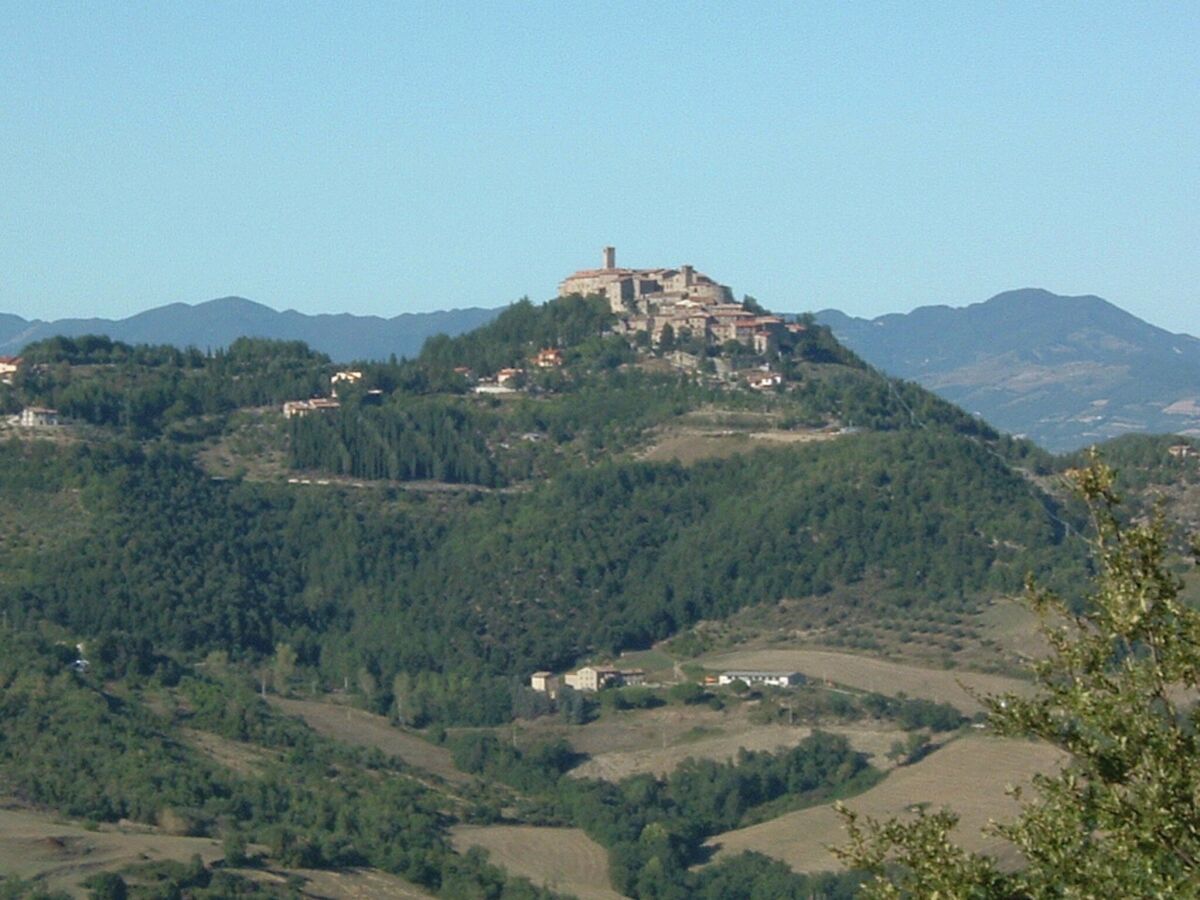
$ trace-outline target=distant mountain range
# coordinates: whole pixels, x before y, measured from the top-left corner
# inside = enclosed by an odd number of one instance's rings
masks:
[[[816,315],[842,342],[879,369],[923,385],[1005,431],[1026,436],[1052,451],[1072,450],[1130,432],[1200,433],[1200,339],[1160,330],[1096,296],[1066,297],[1035,288],[1002,293],[984,302],[962,307],[930,306],[866,320],[828,309]],[[340,361],[416,356],[427,337],[440,333],[460,334],[492,320],[502,309],[470,308],[382,317],[345,314],[308,315],[291,310],[282,312],[244,298],[228,297],[191,305],[176,302],[123,319],[63,319],[49,322],[0,313],[0,354],[17,354],[30,342],[54,335],[102,334],[131,343],[161,343],[217,349],[243,335],[300,340]]]
[[[1159,329],[1096,296],[1066,297],[1035,288],[1002,293],[984,302],[963,307],[931,306],[868,320],[850,317],[836,310],[821,311],[816,319],[830,326],[837,338],[874,366],[896,376],[915,381],[1007,432],[1026,436],[1052,451],[1072,450],[1130,432],[1155,432],[1200,435],[1200,339]]]
[[[345,314],[308,315],[292,310],[280,312],[262,304],[238,297],[228,297],[195,304],[173,303],[118,320],[96,318],[28,321],[16,315],[0,314],[0,354],[16,355],[29,343],[55,335],[101,334],[130,343],[168,344],[213,349],[227,346],[240,335],[303,341],[337,361],[416,356],[427,337],[440,333],[459,334],[492,320],[502,309],[467,308],[425,313],[404,313],[391,318]]]

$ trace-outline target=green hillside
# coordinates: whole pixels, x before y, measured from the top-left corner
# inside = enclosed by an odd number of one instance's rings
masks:
[[[14,388],[24,399],[54,404],[95,428],[53,451],[17,439],[0,448],[5,490],[29,508],[34,484],[50,505],[75,497],[82,508],[67,530],[33,552],[10,544],[5,561],[9,616],[24,628],[48,620],[94,640],[112,634],[193,660],[217,648],[250,665],[284,642],[296,651],[300,668],[327,686],[370,678],[373,707],[387,711],[396,675],[420,676],[427,684],[424,719],[447,722],[499,722],[511,715],[512,681],[539,667],[561,669],[584,657],[646,647],[704,619],[721,619],[746,606],[822,596],[869,580],[919,606],[966,610],[983,594],[1017,590],[1027,572],[1078,564],[1056,506],[1013,463],[1045,465],[1040,457],[912,385],[888,381],[839,348],[827,331],[814,327],[784,353],[788,389],[760,393],[701,372],[663,372],[656,357],[604,332],[608,314],[591,300],[568,298],[537,307],[519,303],[474,334],[432,342],[417,362],[367,367],[334,410],[269,424],[301,470],[381,481],[379,489],[291,484],[284,478],[215,480],[194,460],[216,432],[239,428],[236,407],[281,400],[328,378],[332,368],[301,345],[248,341],[215,355],[126,347],[103,340],[51,341],[30,353],[35,366]],[[831,440],[779,445],[686,466],[635,459],[662,424],[716,405],[733,417],[767,416],[781,435],[840,428]],[[483,374],[520,362],[555,337],[567,341],[563,367],[531,374],[528,389],[500,400],[468,393],[463,366]],[[400,490],[410,478],[508,488],[502,492],[455,493]],[[124,400],[86,405],[80,398],[110,394]]]
[[[31,429],[8,425],[0,445],[0,498],[11,511],[0,546],[0,597],[12,666],[0,734],[0,782],[7,793],[84,818],[159,821],[164,805],[205,834],[252,833],[276,861],[319,866],[369,865],[452,896],[526,896],[524,886],[449,850],[446,831],[454,822],[495,820],[583,828],[609,850],[613,882],[637,896],[670,896],[710,835],[808,801],[870,782],[864,760],[836,741],[813,748],[818,759],[759,757],[693,774],[737,795],[692,809],[672,782],[628,784],[619,802],[603,787],[568,789],[561,770],[578,760],[551,752],[460,762],[483,779],[463,795],[399,764],[361,757],[269,712],[248,687],[336,695],[438,739],[449,729],[491,728],[555,710],[524,687],[529,673],[645,649],[700,624],[787,606],[793,627],[826,627],[834,637],[857,623],[962,621],[995,596],[1017,591],[1029,572],[1068,587],[1085,572],[1077,511],[1041,488],[1064,463],[1008,438],[914,385],[883,378],[810,321],[788,332],[768,356],[738,345],[686,348],[615,334],[602,302],[578,297],[512,307],[471,335],[433,340],[418,360],[338,368],[302,344],[244,340],[219,353],[127,346],[100,338],[54,339],[32,347],[18,376],[0,394],[9,411],[32,405],[58,407],[66,424]],[[181,729],[201,729],[276,761],[253,777],[213,767]],[[691,889],[719,891],[740,873],[801,897],[810,888],[763,859],[741,858],[710,870]],[[65,736],[75,723],[99,738],[96,758],[58,765],[59,751],[21,756],[13,748]],[[686,461],[648,461],[667,435],[693,434],[724,449]],[[890,710],[892,706],[813,698],[814,724]],[[381,784],[380,801],[414,810],[410,835],[375,820],[369,784]],[[145,764],[95,778],[107,755],[142,747]],[[338,399],[285,419],[281,404],[331,394]],[[77,674],[58,642],[83,644],[91,669]],[[584,722],[597,708],[564,699],[558,714]],[[361,808],[352,824],[303,810]],[[503,369],[524,370],[510,389],[494,380]],[[550,346],[562,359],[542,368],[534,360]],[[816,768],[787,788],[789,766]],[[613,803],[630,805],[619,822],[604,819]],[[769,369],[779,382],[764,389],[752,380]],[[638,707],[665,702],[654,694],[624,701]],[[778,722],[784,710],[770,701],[762,714]],[[31,694],[20,672],[41,673]],[[660,836],[642,846],[637,828]]]

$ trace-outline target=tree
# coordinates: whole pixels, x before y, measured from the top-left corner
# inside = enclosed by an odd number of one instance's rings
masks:
[[[120,875],[110,872],[104,872],[92,878],[87,884],[90,889],[89,896],[95,900],[124,900],[127,896],[127,884]]]
[[[675,332],[672,326],[668,324],[662,329],[658,343],[658,347],[661,352],[666,353],[674,351],[676,344]]]
[[[1011,695],[987,699],[991,724],[1001,734],[1036,737],[1066,750],[1072,760],[1058,775],[1039,775],[1017,821],[994,829],[1020,849],[1028,864],[1017,872],[1003,872],[989,859],[953,846],[947,834],[958,819],[951,811],[921,814],[912,822],[866,820],[843,809],[851,841],[838,855],[877,874],[865,895],[877,897],[932,896],[951,897],[1196,896],[1200,876],[1200,713],[1192,700],[1200,688],[1200,614],[1180,600],[1181,582],[1167,566],[1168,539],[1161,515],[1125,527],[1117,519],[1113,471],[1094,457],[1086,468],[1069,473],[1091,509],[1094,530],[1093,553],[1097,571],[1093,591],[1081,610],[1055,594],[1030,585],[1026,591],[1052,652],[1033,666],[1040,691],[1029,699]]]
[[[273,678],[276,692],[281,695],[287,694],[290,682],[295,672],[297,660],[297,653],[291,646],[285,643],[276,643],[275,653],[273,661]]]

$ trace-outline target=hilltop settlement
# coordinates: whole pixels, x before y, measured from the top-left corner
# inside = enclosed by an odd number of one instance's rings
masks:
[[[668,331],[678,341],[690,338],[711,345],[733,341],[751,348],[758,354],[769,355],[777,351],[781,332],[801,333],[806,329],[802,323],[786,323],[781,316],[761,314],[734,300],[731,289],[688,265],[671,268],[635,269],[616,267],[615,247],[607,246],[602,250],[602,268],[577,271],[559,283],[559,296],[582,295],[603,295],[608,301],[612,311],[618,318],[618,332],[628,334],[647,333],[653,343],[660,344]]]

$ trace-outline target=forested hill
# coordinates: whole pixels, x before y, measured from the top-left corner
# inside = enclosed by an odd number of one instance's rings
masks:
[[[42,510],[26,531],[40,539],[4,545],[4,608],[25,628],[47,619],[91,640],[107,635],[194,661],[217,647],[250,664],[286,642],[315,678],[334,685],[365,672],[380,689],[373,703],[387,709],[393,677],[403,673],[429,682],[428,717],[444,721],[500,721],[510,714],[510,679],[536,668],[561,668],[588,655],[646,646],[704,618],[721,618],[749,605],[809,597],[869,581],[912,603],[962,610],[990,591],[1016,589],[1027,572],[1072,557],[1057,507],[1017,467],[1046,469],[1049,460],[915,386],[880,377],[812,322],[769,359],[732,346],[681,369],[679,348],[647,347],[613,333],[604,302],[569,297],[539,307],[521,302],[469,336],[433,340],[414,362],[361,365],[356,380],[341,383],[340,407],[283,420],[276,404],[329,391],[334,365],[302,345],[242,340],[218,354],[129,346],[102,339],[57,339],[34,346],[4,399],[11,410],[30,402],[60,408],[69,424],[38,432],[15,430],[1,457],[9,509]],[[521,365],[525,383],[502,394],[475,392],[500,370]],[[695,464],[643,461],[674,441],[693,442]],[[774,390],[750,390],[743,378],[769,365],[783,382]],[[411,481],[475,485],[484,491],[402,490]],[[560,348],[561,364],[539,370],[529,360],[547,346]]]
[[[498,821],[583,828],[607,854],[613,887],[642,899],[726,895],[734,882],[765,896],[850,895],[859,875],[802,879],[762,857],[741,856],[700,869],[706,839],[765,817],[868,787],[882,776],[844,737],[814,734],[789,750],[686,765],[663,779],[641,774],[612,785],[565,775],[579,758],[566,741],[518,742],[516,731],[553,712],[573,729],[596,704],[566,691],[555,702],[527,688],[530,673],[604,661],[666,641],[682,662],[717,628],[738,629],[744,617],[777,617],[822,646],[872,650],[881,635],[950,667],[986,642],[974,623],[993,597],[1018,590],[1029,572],[1060,586],[1084,580],[1079,513],[1039,487],[1061,463],[917,387],[877,373],[809,318],[770,341],[709,346],[690,334],[621,333],[603,300],[570,296],[542,305],[520,302],[470,334],[432,339],[415,359],[338,365],[303,343],[243,338],[214,351],[57,336],[30,346],[0,396],[0,503],[0,791],[20,803],[110,823],[126,817],[191,834],[222,835],[225,857],[302,870],[376,868],[448,897],[542,898],[550,893],[503,874],[477,852],[455,853],[450,826]],[[361,707],[450,747],[425,749],[453,759],[465,784],[389,756],[323,739],[254,696],[299,691]],[[135,868],[130,896],[294,896],[199,860]],[[850,717],[904,708],[956,728],[964,716],[930,702],[851,696],[840,689],[815,700]],[[708,694],[695,682],[637,689],[622,704],[693,703]],[[710,701],[747,705],[738,715],[774,715],[775,702],[729,694]],[[0,895],[23,891],[0,875]]]

